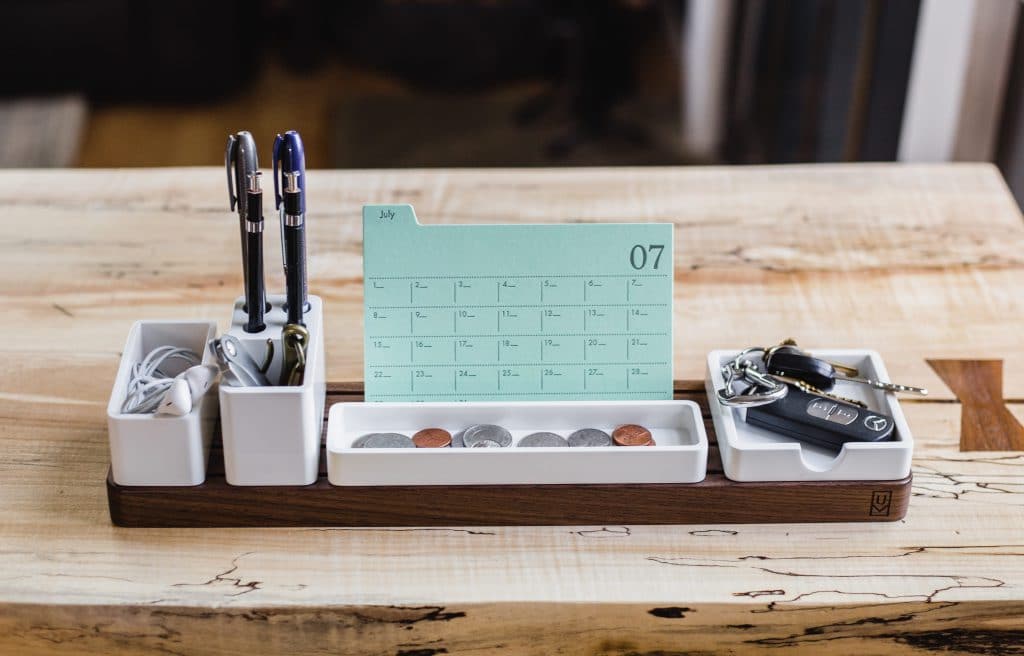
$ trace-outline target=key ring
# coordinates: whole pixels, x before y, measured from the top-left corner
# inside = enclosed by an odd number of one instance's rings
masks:
[[[263,365],[257,364],[244,348],[239,340],[231,335],[223,335],[222,337],[211,340],[208,344],[210,351],[217,359],[225,380],[231,386],[270,386],[266,373],[273,355],[273,342],[268,339],[267,346],[268,350],[266,359]]]
[[[300,324],[286,324],[283,329],[281,338],[283,355],[283,359],[280,384],[290,386],[302,385],[306,364],[306,350],[310,338],[308,330]]]
[[[751,347],[741,352],[729,362],[722,366],[722,374],[725,381],[724,387],[717,391],[718,400],[723,405],[731,407],[752,407],[770,404],[785,397],[788,392],[788,386],[758,371],[755,364],[747,357],[754,353],[765,353],[766,349],[759,347]],[[739,381],[745,381],[748,385],[742,393],[736,393],[732,386]]]

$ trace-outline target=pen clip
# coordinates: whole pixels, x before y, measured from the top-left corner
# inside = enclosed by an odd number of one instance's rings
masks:
[[[225,152],[225,162],[230,210],[234,211],[239,198],[236,192],[238,188],[237,182],[234,178],[234,173],[235,163],[237,159],[239,141],[233,133],[228,136]]]
[[[279,209],[280,240],[281,252],[281,256],[283,265],[283,269],[287,283],[287,278],[289,274],[288,260],[286,250],[285,223],[285,211],[283,205]],[[275,186],[277,181],[275,176]]]
[[[282,203],[280,176],[281,169],[280,160],[281,146],[285,138],[279,132],[276,136],[273,146],[272,156],[273,162],[273,175],[275,199],[275,206],[279,212],[280,240],[282,262],[285,276],[287,280],[288,272],[288,263],[286,253],[285,225],[284,210]]]
[[[304,148],[298,131],[290,130],[282,134],[278,134],[275,139],[273,149],[273,162],[275,197],[275,206],[280,207],[284,201],[283,194],[288,193],[294,196],[297,192],[298,206],[298,214],[305,214],[305,197],[301,186],[296,190],[294,186],[286,183],[285,177],[291,174],[302,177],[301,185],[305,185],[305,165]]]
[[[273,170],[275,201],[275,207],[280,208],[282,202],[282,198],[280,190],[281,185],[279,172],[280,168],[280,147],[284,140],[282,134],[277,134],[273,146]]]

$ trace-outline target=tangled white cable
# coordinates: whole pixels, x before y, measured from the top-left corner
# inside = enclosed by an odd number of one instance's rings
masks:
[[[201,365],[199,356],[191,350],[170,346],[162,346],[153,350],[140,362],[133,365],[127,394],[121,409],[125,414],[144,414],[151,413],[181,416],[190,413],[194,405],[209,388],[217,377],[219,369],[212,365]],[[173,360],[183,360],[189,367],[172,379],[162,368]]]

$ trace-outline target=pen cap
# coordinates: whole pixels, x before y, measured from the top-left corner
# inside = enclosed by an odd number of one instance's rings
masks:
[[[225,153],[225,166],[226,170],[230,207],[233,211],[238,203],[240,212],[245,213],[246,207],[246,194],[249,176],[258,169],[258,160],[255,140],[248,131],[241,131],[228,137]]]
[[[286,185],[283,176],[285,172],[297,172],[299,188],[296,214],[305,214],[305,170],[304,151],[301,137],[297,131],[291,130],[282,135],[278,134],[275,140],[273,150],[273,159],[275,198],[275,207],[280,208],[282,201],[282,191]]]

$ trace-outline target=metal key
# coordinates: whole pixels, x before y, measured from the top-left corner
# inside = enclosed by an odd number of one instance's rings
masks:
[[[769,377],[778,381],[789,384],[806,393],[818,395],[842,402],[858,406],[864,408],[868,408],[867,404],[860,400],[842,396],[832,392],[828,392],[813,386],[802,380],[783,375],[769,374]]]
[[[911,386],[861,377],[847,377],[837,373],[837,380],[867,385],[874,388],[890,392],[898,392],[915,394],[925,396],[928,394],[928,390],[925,388]]]
[[[837,380],[867,385],[874,388],[890,392],[902,392],[923,395],[929,394],[926,389],[877,380],[865,377],[845,375],[837,370],[834,365],[820,358],[815,357],[794,347],[790,347],[774,349],[766,359],[766,365],[769,373],[798,379],[822,390],[831,390]]]

